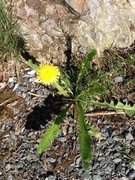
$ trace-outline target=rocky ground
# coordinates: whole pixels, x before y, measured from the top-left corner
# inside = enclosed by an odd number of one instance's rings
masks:
[[[135,134],[135,118],[124,115],[119,115],[115,114],[111,115],[93,116],[87,115],[88,121],[100,129],[101,135],[100,139],[92,138],[93,150],[93,158],[90,164],[90,168],[87,170],[82,169],[81,164],[81,159],[79,155],[79,150],[78,139],[77,137],[75,123],[72,118],[72,114],[69,113],[60,133],[58,134],[58,138],[47,152],[39,155],[35,152],[40,138],[45,129],[51,122],[51,117],[59,112],[59,104],[57,104],[57,99],[55,99],[49,93],[50,91],[46,88],[38,83],[35,77],[35,72],[23,65],[20,65],[20,72],[21,82],[18,84],[15,74],[10,77],[6,78],[6,70],[0,85],[0,142],[0,179],[3,180],[60,180],[71,180],[69,179],[79,180],[131,180],[135,179],[135,140],[134,142]],[[115,77],[115,81],[119,79]]]
[[[81,166],[81,159],[79,153],[79,147],[75,121],[72,116],[72,111],[68,114],[63,125],[61,127],[61,131],[58,135],[58,139],[54,142],[52,147],[45,153],[38,155],[36,151],[39,141],[45,129],[52,121],[52,117],[59,112],[61,105],[57,100],[57,97],[52,96],[49,89],[38,83],[35,77],[35,72],[22,63],[18,64],[20,77],[15,72],[16,67],[15,62],[9,61],[5,63],[0,58],[0,155],[0,180],[96,180],[135,180],[135,117],[130,117],[125,114],[111,114],[108,110],[108,114],[103,113],[98,109],[100,113],[94,112],[94,115],[87,113],[87,121],[96,126],[101,131],[101,138],[92,138],[92,145],[93,157],[90,163],[90,169],[84,170]],[[95,48],[99,55],[105,48],[114,47],[126,47],[133,43],[130,48],[120,49],[116,52],[120,67],[117,68],[116,59],[111,60],[106,56],[112,56],[114,52],[106,50],[104,60],[95,59],[93,68],[103,68],[104,72],[112,70],[112,76],[114,84],[112,97],[135,103],[135,85],[133,80],[135,79],[135,62],[129,62],[128,55],[135,53],[135,45],[133,42],[135,35],[135,12],[134,10],[135,4],[133,0],[113,1],[110,0],[106,1],[99,0],[95,1],[83,0],[78,1],[74,0],[35,1],[31,0],[13,0],[11,1],[6,1],[6,8],[8,13],[12,9],[12,13],[19,24],[21,31],[25,38],[27,47],[21,54],[24,58],[36,60],[41,63],[50,62],[57,64],[65,65],[67,59],[71,60],[71,55],[75,55],[78,60],[86,53],[88,49]],[[126,86],[122,85],[126,82]],[[123,74],[120,74],[121,70]]]

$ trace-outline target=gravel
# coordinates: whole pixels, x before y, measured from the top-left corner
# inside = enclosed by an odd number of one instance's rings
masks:
[[[16,92],[17,96],[23,98],[19,106],[13,108],[14,115],[11,117],[7,117],[6,121],[0,123],[0,136],[1,138],[0,149],[2,156],[0,156],[1,161],[0,164],[0,180],[8,179],[9,180],[57,180],[55,179],[67,180],[71,179],[78,180],[131,180],[135,179],[135,162],[134,155],[135,145],[134,138],[135,140],[134,118],[128,118],[120,115],[116,116],[109,116],[101,118],[99,117],[88,119],[101,130],[102,136],[98,139],[93,138],[92,141],[93,158],[90,162],[90,168],[87,170],[82,169],[81,164],[81,159],[79,155],[79,148],[76,130],[74,122],[70,116],[66,121],[67,121],[65,129],[67,130],[64,137],[62,130],[58,136],[58,140],[54,142],[53,146],[45,153],[39,156],[36,152],[37,145],[45,127],[47,127],[48,123],[50,120],[45,123],[39,121],[39,119],[35,119],[35,122],[30,122],[41,128],[32,130],[32,126],[29,125],[30,128],[26,129],[26,123],[29,114],[37,107],[38,110],[43,110],[37,114],[35,118],[44,117],[47,112],[46,104],[44,104],[45,98],[49,95],[49,91],[43,86],[38,84],[35,80],[35,72],[27,68],[23,73],[23,79],[22,83],[17,84],[17,78],[10,78],[8,82],[9,87]],[[22,104],[26,104],[24,110],[22,110]]]

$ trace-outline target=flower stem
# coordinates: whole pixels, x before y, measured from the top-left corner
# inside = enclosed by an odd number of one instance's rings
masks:
[[[61,85],[60,86],[58,82],[54,82],[53,84],[55,88],[59,91],[59,94],[65,96],[69,96],[66,90],[65,91]]]

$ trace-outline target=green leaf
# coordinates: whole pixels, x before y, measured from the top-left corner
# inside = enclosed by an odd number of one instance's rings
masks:
[[[91,50],[91,52],[87,54],[85,58],[84,57],[83,61],[81,65],[81,68],[78,76],[77,83],[77,88],[80,83],[87,70],[90,68],[90,60],[91,62],[93,58],[96,54],[96,50]]]
[[[67,90],[68,90],[68,93],[69,91],[72,95],[72,86],[70,81],[70,77],[65,73],[67,72],[61,71],[61,78],[60,78],[62,86],[63,87]]]
[[[43,135],[43,136],[40,141],[37,149],[37,152],[40,154],[47,150],[52,144],[56,138],[56,135],[59,131],[60,130],[59,126],[62,122],[63,124],[63,121],[70,106],[69,106],[65,108],[56,119],[55,122],[50,125]]]
[[[36,71],[39,67],[39,66],[33,63],[32,60],[28,60],[28,64],[32,69]]]
[[[100,107],[104,106],[109,107],[118,111],[125,111],[125,113],[131,116],[135,115],[135,104],[132,106],[129,104],[128,103],[124,104],[118,101],[118,102],[116,105],[112,100],[110,103],[105,101],[106,102],[101,102],[92,100],[88,103],[91,103],[95,105],[102,106]]]
[[[50,126],[49,126],[45,133],[43,135],[42,139],[40,141],[39,145],[37,149],[37,152],[41,154],[43,152],[49,147],[51,146],[54,141],[56,137],[56,133],[60,130],[59,127],[59,125],[54,123]]]
[[[91,160],[92,156],[91,150],[91,146],[90,135],[88,134],[85,122],[85,118],[83,110],[81,105],[78,101],[76,104],[77,108],[77,119],[79,123],[79,134],[80,148],[80,152],[82,159],[82,165],[86,170],[89,166],[89,165],[88,161]]]
[[[96,87],[89,87],[84,91],[83,91],[76,97],[79,98],[84,98],[82,99],[87,98],[96,94],[101,94],[105,92],[105,89],[104,88],[99,86],[94,86]]]

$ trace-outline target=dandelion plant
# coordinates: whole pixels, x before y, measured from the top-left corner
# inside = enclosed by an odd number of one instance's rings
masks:
[[[105,81],[104,76],[100,73],[95,74],[95,79],[91,78],[93,70],[92,67],[92,60],[95,55],[97,51],[93,50],[86,55],[80,64],[72,64],[67,71],[63,71],[57,66],[50,64],[45,64],[35,67],[30,62],[30,66],[36,70],[38,81],[43,84],[52,86],[57,89],[57,93],[61,95],[66,98],[65,107],[59,115],[54,119],[52,123],[45,131],[40,141],[37,149],[38,153],[42,153],[48,149],[52,144],[57,137],[57,134],[60,130],[60,124],[63,123],[67,112],[70,108],[74,106],[75,111],[74,118],[76,120],[80,146],[80,153],[82,160],[82,165],[85,169],[89,167],[89,162],[92,158],[91,145],[91,137],[94,131],[98,133],[92,125],[91,128],[91,133],[86,122],[85,112],[86,112],[88,108],[93,106],[104,107],[120,111],[123,111],[130,115],[135,115],[135,105],[131,106],[130,104],[124,104],[118,101],[117,104],[112,101],[111,102],[103,101],[102,102],[94,98],[99,97],[106,92],[107,88],[103,86],[98,77],[102,77],[102,81]],[[95,136],[96,138],[96,133]]]

